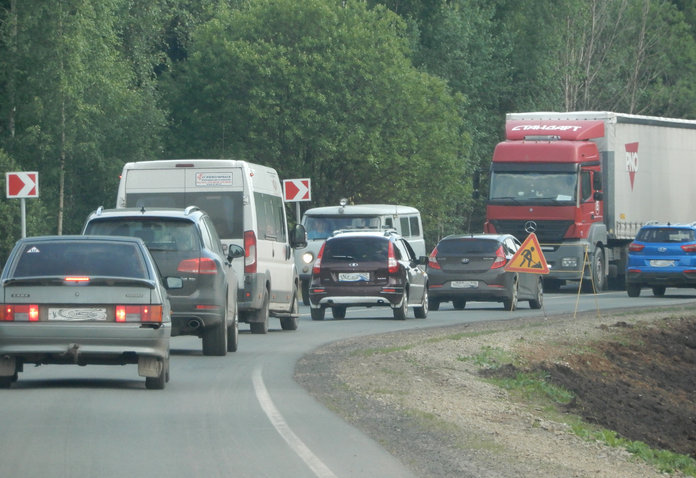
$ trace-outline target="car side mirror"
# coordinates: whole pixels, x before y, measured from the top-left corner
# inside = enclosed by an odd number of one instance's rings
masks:
[[[594,200],[599,201],[603,199],[603,193],[600,191],[595,191],[593,196]]]
[[[183,287],[183,280],[181,277],[171,276],[165,278],[165,288],[169,290],[172,289],[182,289]]]
[[[304,226],[300,224],[297,224],[292,232],[290,244],[292,248],[303,248],[307,246],[307,239],[306,230]]]
[[[232,260],[239,257],[243,257],[245,253],[243,248],[240,246],[235,244],[231,244],[228,246],[227,257],[228,262],[232,262]]]

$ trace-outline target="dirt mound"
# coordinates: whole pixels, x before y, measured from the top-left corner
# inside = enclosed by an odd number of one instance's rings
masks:
[[[614,340],[594,342],[583,352],[566,356],[563,363],[539,363],[538,368],[548,372],[553,382],[575,392],[576,398],[569,406],[569,411],[577,414],[589,421],[615,431],[625,438],[644,442],[653,447],[696,457],[696,346],[696,317],[667,318],[648,327],[634,327],[620,321],[612,326],[622,330]]]

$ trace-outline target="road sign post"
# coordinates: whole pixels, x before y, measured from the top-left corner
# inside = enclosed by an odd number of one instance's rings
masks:
[[[300,202],[307,201],[311,201],[311,178],[300,178],[298,179],[291,179],[283,180],[284,198],[284,202],[296,202],[296,215],[297,223],[299,224],[301,220],[300,206]]]
[[[39,198],[38,172],[6,172],[6,196],[8,199],[13,198],[19,198],[21,201],[20,205],[21,213],[22,238],[26,237],[26,211],[25,198]]]

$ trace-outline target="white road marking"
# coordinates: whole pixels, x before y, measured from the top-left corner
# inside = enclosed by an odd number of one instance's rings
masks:
[[[280,412],[275,406],[265,386],[262,376],[262,367],[258,366],[253,372],[252,379],[255,392],[258,400],[264,412],[274,427],[281,436],[295,453],[302,459],[318,478],[337,478],[335,474],[308,448],[290,428]]]

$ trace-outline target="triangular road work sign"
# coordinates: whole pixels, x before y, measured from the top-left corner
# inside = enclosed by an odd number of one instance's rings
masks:
[[[505,267],[505,271],[515,272],[549,274],[549,269],[542,252],[537,238],[534,233],[530,233],[526,240],[522,244],[520,248],[515,254]]]

